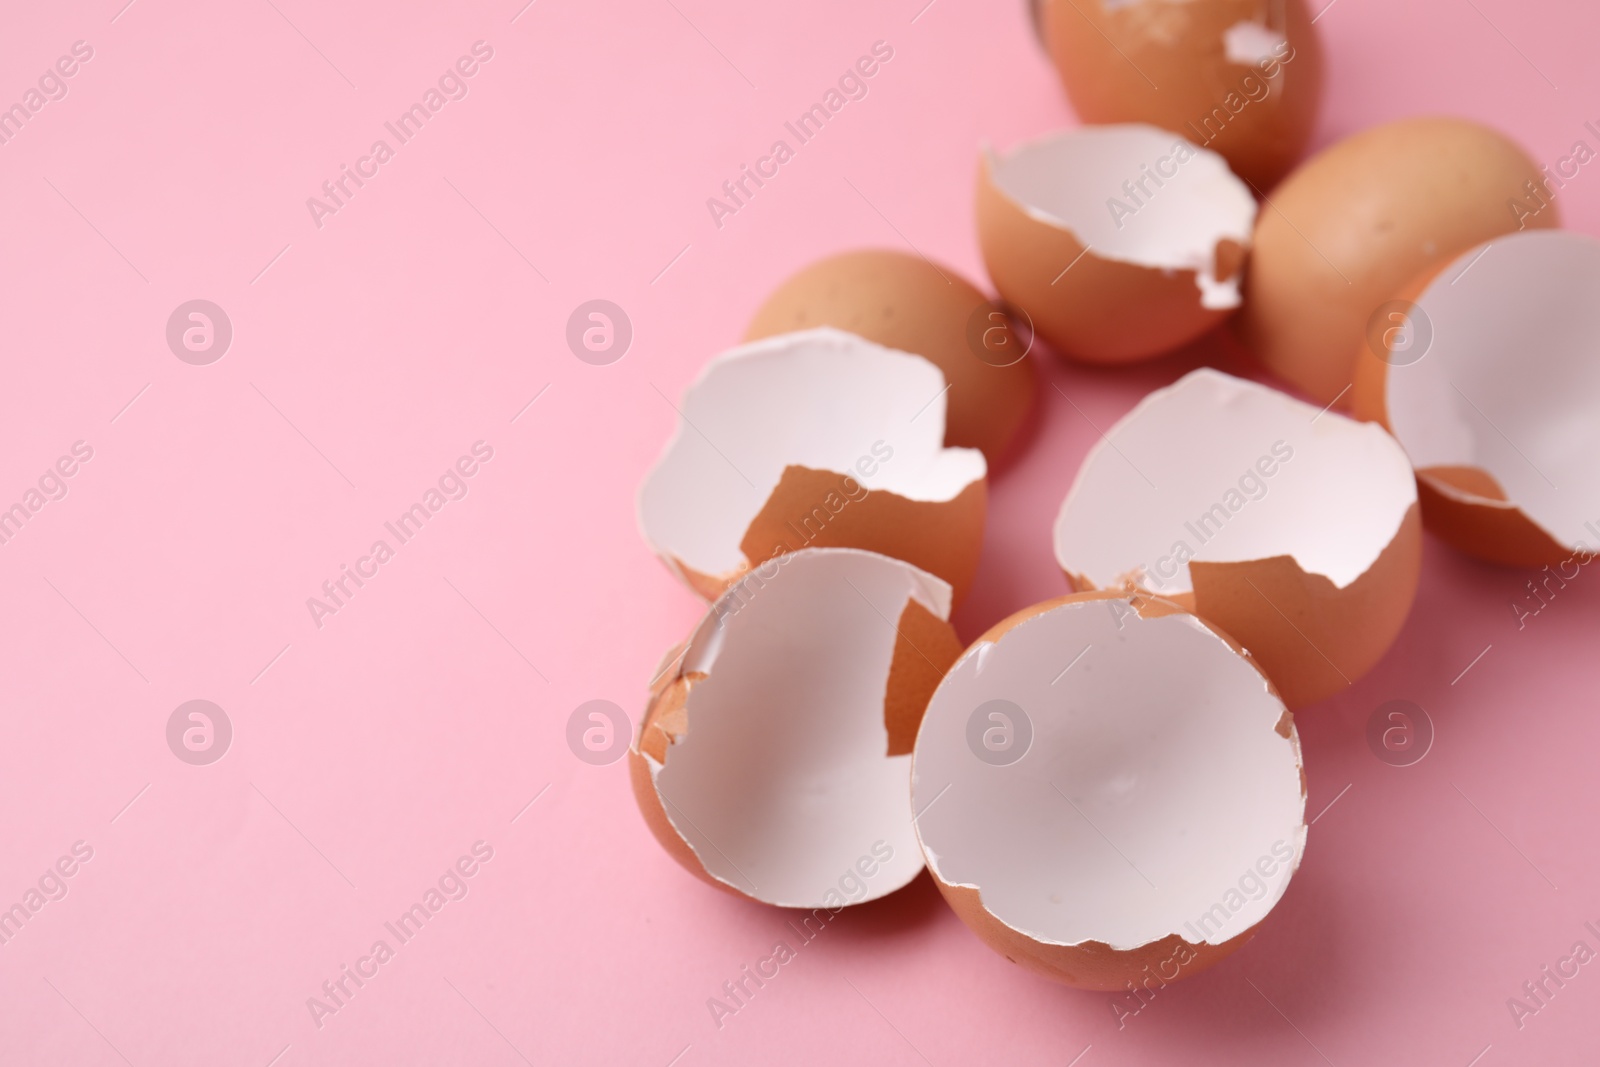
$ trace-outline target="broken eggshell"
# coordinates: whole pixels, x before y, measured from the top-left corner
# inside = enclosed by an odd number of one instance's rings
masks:
[[[1163,984],[1201,971],[1244,944],[1281,897],[1304,852],[1305,789],[1299,742],[1290,714],[1262,671],[1232,639],[1169,601],[1101,592],[1070,595],[1025,609],[994,627],[956,660],[928,704],[913,755],[912,792],[918,838],[936,885],[963,921],[997,952],[1047,977],[1082,988],[1118,991],[1153,975]]]
[[[947,620],[951,598],[948,584],[899,560],[851,549],[810,549],[766,561],[733,585],[709,610],[657,684],[628,759],[635,796],[647,824],[669,854],[692,873],[719,888],[768,904],[803,908],[838,907],[884,896],[910,882],[923,869],[908,802],[911,747],[929,697],[962,648]]]
[[[676,432],[638,492],[638,520],[645,539],[673,572],[704,598],[712,600],[748,569],[775,556],[809,547],[860,547],[905,560],[951,583],[958,603],[972,581],[981,549],[986,493],[986,462],[978,450],[944,447],[947,390],[944,374],[924,357],[883,347],[844,331],[826,327],[786,334],[740,346],[713,359],[684,393]]]
[[[1002,156],[986,149],[980,168],[977,193],[978,235],[990,277],[1004,300],[1027,313],[1039,334],[1064,354],[1093,363],[1124,363],[1162,354],[1191,340],[1218,324],[1240,305],[1240,282],[1256,216],[1256,201],[1220,156],[1152,125],[1091,126],[1058,133],[1025,144]]]
[[[1057,559],[1075,590],[1136,588],[1173,600],[1223,629],[1250,650],[1293,709],[1342,691],[1377,663],[1398,635],[1413,601],[1420,571],[1421,524],[1415,483],[1403,449],[1381,427],[1318,409],[1268,387],[1202,368],[1147,396],[1089,452],[1059,512],[1053,537]]]
[[[890,348],[922,355],[937,365],[950,383],[946,440],[951,446],[979,448],[992,466],[1018,430],[1034,400],[1035,386],[1032,366],[1025,358],[1025,342],[1001,315],[983,293],[948,267],[941,267],[920,256],[882,249],[861,249],[825,258],[798,271],[775,290],[753,317],[746,334],[747,341],[822,325],[843,329]],[[1000,330],[998,344],[989,340],[997,323]],[[975,316],[982,328],[973,330]]]
[[[1489,241],[1422,277],[1395,296],[1358,355],[1354,408],[1359,416],[1379,421],[1395,435],[1416,469],[1426,526],[1460,549],[1490,562],[1527,566],[1557,565],[1600,548],[1600,263],[1600,240],[1560,230],[1530,230]]]
[[[1266,191],[1292,167],[1310,139],[1322,93],[1322,49],[1304,0],[1272,3],[1248,0],[1052,0],[1042,5],[1042,34],[1075,111],[1087,123],[1148,122],[1197,140],[1224,156],[1235,172]]]

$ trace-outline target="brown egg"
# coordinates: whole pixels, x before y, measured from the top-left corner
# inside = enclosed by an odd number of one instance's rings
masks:
[[[1496,563],[1547,568],[1544,587],[1552,595],[1600,550],[1600,362],[1595,359],[1595,338],[1600,335],[1600,240],[1575,232],[1540,230],[1507,235],[1468,251],[1397,293],[1358,354],[1354,407],[1359,416],[1379,421],[1396,436],[1415,468],[1427,528],[1467,553]],[[1538,613],[1542,594],[1512,604],[1518,615]]]
[[[1352,385],[1356,355],[1370,319],[1410,281],[1488,239],[1524,228],[1557,227],[1555,204],[1531,212],[1531,189],[1543,189],[1541,170],[1519,147],[1493,129],[1455,117],[1409,118],[1369,129],[1337,143],[1304,164],[1274,192],[1257,220],[1243,311],[1236,321],[1243,339],[1265,366],[1321,404],[1331,404]]]
[[[746,332],[746,341],[821,326],[839,327],[889,348],[923,355],[941,369],[949,383],[946,444],[980,449],[991,463],[997,460],[1023,421],[1034,399],[1035,385],[1031,364],[1023,358],[1028,339],[1014,334],[1004,315],[994,311],[985,295],[955,272],[917,256],[889,250],[862,250],[843,253],[811,264],[785,281],[757,311]]]
[[[1006,302],[1025,312],[1040,335],[1065,356],[1108,365],[1150,358],[1179,347],[1222,322],[1240,304],[1242,271],[1257,211],[1254,199],[1220,156],[1145,123],[1085,127],[1049,134],[1000,154],[986,151],[980,165],[976,208],[980,244],[991,279]]]
[[[1043,6],[1043,35],[1078,117],[1089,123],[1145,122],[1171,130],[1226,157],[1234,172],[1266,191],[1296,162],[1310,137],[1322,93],[1322,49],[1303,0],[1046,0]]]
[[[1153,977],[1162,985],[1200,972],[1245,944],[1281,898],[1302,858],[1307,832],[1301,751],[1292,716],[1250,655],[1215,627],[1163,599],[1101,592],[1076,594],[1029,607],[996,625],[954,661],[927,704],[913,751],[912,802],[917,835],[935,883],[958,916],[997,953],[1045,977],[1081,988],[1122,991]]]

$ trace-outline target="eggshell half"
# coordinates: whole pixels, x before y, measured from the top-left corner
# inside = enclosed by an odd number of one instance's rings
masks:
[[[811,549],[767,561],[720,597],[692,633],[668,676],[658,684],[628,759],[635,796],[647,824],[668,853],[692,873],[715,886],[764,903],[799,908],[837,908],[887,895],[912,880],[923,867],[907,801],[912,743],[929,697],[961,647],[948,622],[949,585],[905,563],[872,553],[843,549]]]
[[[1357,414],[1383,422],[1397,438],[1416,468],[1427,527],[1473,556],[1508,565],[1556,565],[1600,548],[1600,240],[1565,231],[1529,231],[1500,238],[1468,251],[1396,295],[1393,328],[1375,332],[1358,354]]]
[[[1244,310],[1236,321],[1242,338],[1267,368],[1323,405],[1338,400],[1353,383],[1355,357],[1370,319],[1407,283],[1488,239],[1525,228],[1555,228],[1559,215],[1553,203],[1536,213],[1529,210],[1530,188],[1543,189],[1541,171],[1520,148],[1495,130],[1459,118],[1410,118],[1368,129],[1335,144],[1309,160],[1272,192],[1256,226]]]
[[[1377,664],[1400,631],[1415,596],[1421,559],[1421,521],[1416,489],[1404,451],[1381,427],[1317,409],[1270,388],[1203,368],[1146,397],[1091,450],[1060,510],[1054,532],[1056,556],[1075,590],[1136,588],[1173,600],[1225,630],[1249,650],[1294,709],[1342,690]]]
[[[1178,133],[1223,155],[1233,170],[1261,189],[1268,189],[1292,167],[1311,137],[1322,92],[1322,49],[1304,0],[1049,0],[1043,6],[1045,40],[1076,114],[1089,123],[1147,122]]]
[[[958,601],[971,583],[981,549],[986,493],[986,461],[977,450],[944,447],[947,393],[944,375],[922,356],[889,349],[835,328],[816,328],[746,344],[713,359],[684,394],[677,431],[640,488],[637,505],[641,532],[653,549],[686,584],[710,601],[753,566],[778,555],[808,547],[852,547],[877,551],[914,564],[950,582]]]
[[[1221,157],[1151,125],[1129,124],[1068,130],[1023,145],[1002,157],[986,150],[976,186],[979,239],[991,279],[1005,300],[1028,314],[1039,334],[1064,354],[1094,363],[1122,363],[1151,357],[1178,347],[1219,323],[1240,304],[1240,280],[1257,211],[1254,199]]]
[[[912,791],[918,837],[936,883],[957,914],[992,948],[1037,973],[1084,989],[1115,990],[1170,982],[1201,971],[1243,945],[1282,896],[1303,855],[1305,790],[1299,742],[1292,718],[1267,678],[1234,641],[1176,604],[1140,595],[1082,593],[1042,603],[1012,616],[981,637],[949,670],[928,704],[913,754]]]
[[[952,270],[915,255],[875,249],[846,252],[811,264],[784,282],[757,311],[746,333],[747,341],[818,326],[838,327],[889,348],[923,355],[940,368],[949,384],[946,444],[980,449],[993,465],[1022,423],[1035,397],[1033,367],[1025,358],[1024,339],[1013,335],[1004,314],[987,317],[988,297]],[[982,338],[995,326],[1006,333],[1002,346],[977,348],[973,338]],[[982,320],[982,329],[974,331],[974,316]]]

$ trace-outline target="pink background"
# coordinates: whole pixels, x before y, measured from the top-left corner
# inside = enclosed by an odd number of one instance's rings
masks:
[[[677,868],[636,815],[623,764],[586,766],[563,740],[571,709],[602,697],[637,715],[655,661],[697,618],[697,604],[648,553],[633,527],[633,491],[676,421],[669,403],[709,355],[735,341],[760,297],[800,263],[854,245],[911,245],[981,280],[970,207],[976,149],[1074,122],[1016,0],[768,5],[702,0],[329,6],[300,0],[74,2],[12,6],[0,44],[0,101],[12,102],[80,38],[95,55],[0,153],[0,305],[6,352],[0,402],[0,503],[17,501],[79,439],[95,454],[0,553],[4,741],[0,745],[0,906],[16,901],[79,839],[95,854],[0,952],[0,1062],[23,1064],[669,1064],[961,1063],[1098,1064],[1541,1064],[1592,1059],[1600,1027],[1600,963],[1587,967],[1519,1031],[1504,1002],[1600,922],[1594,693],[1600,578],[1587,571],[1521,632],[1510,607],[1528,576],[1477,564],[1430,540],[1418,606],[1391,656],[1350,692],[1300,715],[1315,822],[1304,867],[1256,941],[1208,974],[1170,987],[1119,1031],[1109,996],[1059,988],[1023,973],[970,936],[924,879],[890,900],[847,912],[719,1031],[705,1001],[785,934],[785,915],[715,893]],[[1445,110],[1493,122],[1551,163],[1600,115],[1599,17],[1578,3],[1338,1],[1320,20],[1330,69],[1318,144],[1394,116]],[[1050,520],[1095,432],[1051,381],[1101,427],[1203,357],[1238,364],[1217,339],[1133,373],[1101,374],[1040,359],[1041,413],[1024,450],[998,472],[979,589],[957,619],[966,638],[1017,607],[1064,591],[1047,542]],[[895,50],[869,89],[719,231],[704,202],[879,39]],[[304,604],[479,439],[495,458],[320,631]],[[305,1004],[478,839],[495,851],[454,901],[319,1030]],[[304,203],[481,38],[495,54],[429,125],[319,230]],[[1369,714],[1395,697],[1421,703],[1438,728],[1434,751],[1412,768],[1385,766],[1363,740]],[[625,359],[599,368],[573,358],[562,338],[572,308],[599,296],[624,306],[636,332]],[[209,367],[179,362],[163,339],[168,314],[193,297],[220,303],[235,327],[231,350]],[[236,734],[221,762],[191,767],[166,747],[172,709],[199,697],[224,707]],[[1561,196],[1569,226],[1600,231],[1600,169],[1589,168]]]

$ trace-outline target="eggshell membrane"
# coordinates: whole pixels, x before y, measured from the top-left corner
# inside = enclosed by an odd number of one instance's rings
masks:
[[[1243,945],[1280,897],[1304,853],[1305,779],[1293,719],[1265,674],[1237,643],[1169,600],[1092,591],[1055,599],[1026,609],[990,629],[953,665],[928,705],[913,758],[913,808],[931,875],[954,910],[991,948],[1038,974],[1081,988],[1112,990],[1155,974],[1160,985],[1203,970]],[[1035,730],[1030,748],[1013,764],[991,767],[967,751],[966,723],[973,710],[991,699],[1009,699],[1024,708]],[[1235,908],[1224,901],[1228,891],[1275,843],[1292,852],[1280,882]]]
[[[1234,171],[1261,189],[1270,189],[1301,155],[1312,133],[1323,89],[1322,47],[1303,0],[1268,3],[1252,0],[1051,0],[1043,5],[1043,36],[1076,113],[1088,123],[1146,122],[1177,132],[1222,154]]]
[[[646,824],[669,854],[696,877],[738,896],[786,907],[843,907],[838,881],[881,841],[893,851],[852,903],[879,898],[905,885],[923,869],[907,799],[912,743],[929,697],[962,648],[948,622],[949,585],[901,561],[854,549],[811,549],[769,561],[721,596],[691,635],[674,670],[656,689],[629,755],[631,783]]]
[[[958,602],[970,585],[981,551],[986,489],[984,456],[976,450],[944,447],[945,379],[937,367],[921,356],[889,349],[844,331],[825,327],[782,335],[738,347],[712,360],[684,394],[677,431],[638,492],[638,515],[642,535],[673,572],[702,597],[714,600],[737,578],[768,558],[809,547],[867,548],[910,562],[952,583]]]
[[[1094,363],[1123,363],[1156,356],[1186,343],[1222,321],[1240,303],[1239,284],[1255,218],[1255,202],[1221,157],[1149,125],[1128,124],[1067,130],[1023,145],[1003,157],[986,150],[977,181],[977,218],[980,242],[990,277],[1005,300],[1028,313],[1038,333],[1066,355]],[[1142,181],[1150,195],[1129,199],[1122,183]],[[1171,170],[1157,187],[1140,168]],[[1119,198],[1132,214],[1113,211],[1111,199]],[[1179,145],[1186,146],[1184,162],[1176,162]]]
[[[747,341],[818,326],[835,326],[892,349],[920,354],[938,366],[950,384],[945,442],[951,446],[978,448],[992,465],[1018,430],[1035,398],[1033,366],[1025,360],[1001,368],[978,357],[968,340],[969,322],[989,301],[983,293],[951,269],[917,256],[889,250],[869,249],[843,253],[813,263],[786,280],[757,311],[746,332]]]
[[[1510,204],[1528,201],[1527,181],[1542,189],[1543,174],[1525,152],[1498,132],[1462,118],[1409,118],[1365,130],[1335,144],[1306,162],[1273,191],[1257,223],[1243,311],[1236,321],[1242,339],[1265,367],[1321,404],[1332,403],[1351,386],[1367,323],[1382,305],[1421,273],[1435,270],[1468,249],[1523,226],[1537,230],[1560,225],[1555,205],[1522,219]]]
[[[1380,660],[1402,628],[1416,593],[1421,557],[1421,513],[1405,453],[1383,428],[1312,407],[1270,388],[1202,368],[1143,399],[1088,455],[1059,512],[1054,533],[1056,556],[1074,590],[1136,588],[1171,599],[1221,627],[1247,647],[1295,709],[1346,688]]]
[[[1579,233],[1532,230],[1492,240],[1421,276],[1395,297],[1410,306],[1409,317],[1431,329],[1431,342],[1420,359],[1392,364],[1366,343],[1357,354],[1356,412],[1393,431],[1415,466],[1427,527],[1460,549],[1487,561],[1520,566],[1554,565],[1600,547],[1600,349],[1600,242]]]

